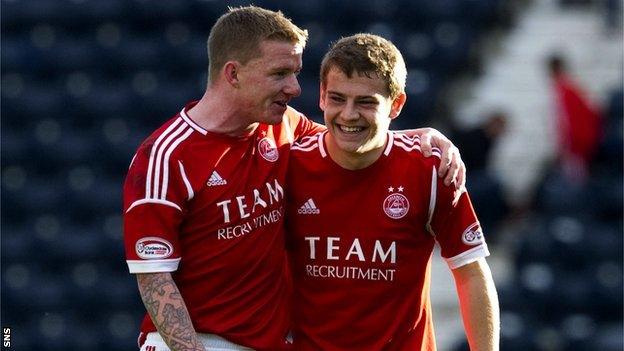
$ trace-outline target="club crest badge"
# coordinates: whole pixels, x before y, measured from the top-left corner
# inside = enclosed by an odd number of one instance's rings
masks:
[[[264,136],[258,143],[258,150],[261,156],[266,160],[270,162],[274,162],[278,160],[279,154],[274,142],[274,141]]]
[[[403,190],[402,186],[397,188],[398,192],[394,192],[394,188],[392,187],[388,188],[388,190],[391,194],[386,197],[383,203],[383,210],[387,216],[393,219],[399,219],[404,217],[408,213],[410,205],[407,197],[402,194]]]

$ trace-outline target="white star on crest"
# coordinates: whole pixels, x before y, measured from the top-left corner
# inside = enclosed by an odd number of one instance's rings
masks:
[[[390,186],[392,187],[389,187],[388,190],[389,192],[393,192],[394,191],[394,187]]]
[[[404,188],[403,186],[399,186],[398,189],[399,192],[403,192]]]

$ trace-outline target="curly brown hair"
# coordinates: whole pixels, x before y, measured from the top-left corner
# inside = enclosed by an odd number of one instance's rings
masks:
[[[405,62],[401,53],[393,43],[377,35],[366,33],[361,33],[342,38],[333,44],[330,49],[325,55],[321,64],[320,76],[321,84],[325,83],[329,71],[333,68],[338,68],[350,78],[354,72],[369,77],[376,76],[385,80],[390,97],[393,99],[403,92],[405,88],[407,72]]]

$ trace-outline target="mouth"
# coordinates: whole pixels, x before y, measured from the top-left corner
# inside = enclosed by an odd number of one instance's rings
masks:
[[[366,129],[365,127],[357,126],[347,126],[339,124],[336,124],[336,125],[340,131],[346,134],[357,134],[365,130]]]
[[[278,101],[274,101],[273,103],[283,108],[286,108],[288,103],[288,100],[280,100]]]

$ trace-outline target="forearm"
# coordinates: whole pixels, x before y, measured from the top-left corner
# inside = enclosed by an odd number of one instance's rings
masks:
[[[137,274],[137,280],[141,297],[146,308],[160,335],[172,351],[205,351],[204,347],[199,340],[192,324],[188,310],[182,297],[170,273],[147,273],[143,274]]]
[[[500,317],[497,293],[494,284],[489,267],[483,258],[479,261],[469,264],[470,267],[461,267],[453,271],[460,303],[460,307],[467,338],[472,351],[495,351],[499,350]]]

